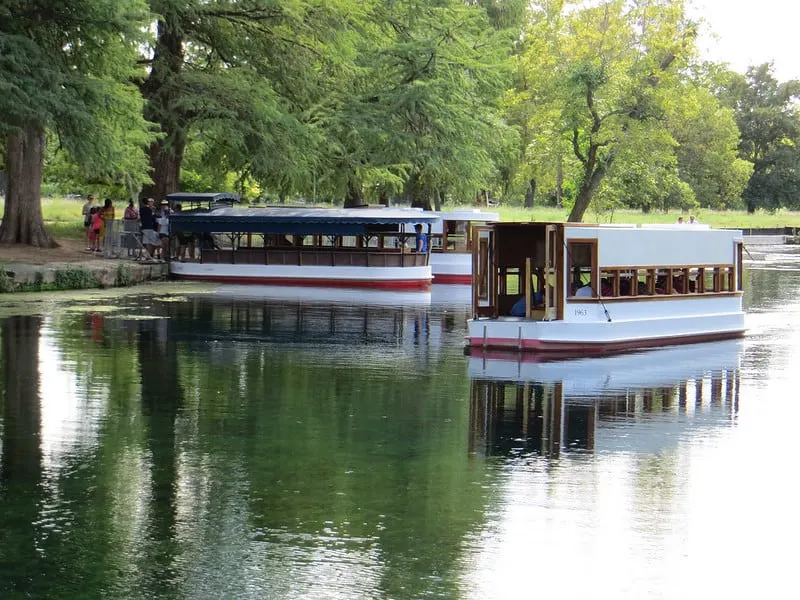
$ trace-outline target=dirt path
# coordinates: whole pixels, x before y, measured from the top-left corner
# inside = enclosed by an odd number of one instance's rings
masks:
[[[59,247],[52,249],[37,248],[25,245],[16,245],[0,244],[0,263],[14,263],[38,265],[61,262],[84,262],[92,260],[96,257],[86,251],[84,241],[68,239],[58,239]]]

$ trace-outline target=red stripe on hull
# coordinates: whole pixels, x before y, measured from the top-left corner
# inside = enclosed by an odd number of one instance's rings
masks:
[[[172,274],[175,279],[202,281],[222,283],[295,286],[326,287],[391,290],[428,290],[431,284],[431,280],[355,280],[304,278],[258,277],[219,276],[205,275]]]
[[[448,284],[471,285],[472,281],[472,274],[434,274],[433,278],[433,282],[437,284]]]
[[[744,335],[744,330],[669,337],[662,337],[612,342],[558,342],[524,339],[520,348],[520,340],[512,338],[485,338],[479,337],[469,338],[468,355],[484,358],[508,358],[510,353],[518,353],[522,362],[535,362],[554,359],[587,357],[674,345],[691,344],[737,338]]]

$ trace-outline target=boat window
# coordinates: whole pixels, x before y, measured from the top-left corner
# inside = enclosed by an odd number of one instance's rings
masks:
[[[511,268],[501,267],[500,272],[500,285],[498,291],[499,295],[517,295],[525,293],[521,280],[522,275],[519,268],[515,267]]]
[[[431,248],[433,251],[446,252],[458,252],[462,253],[468,251],[469,247],[467,241],[467,227],[468,223],[464,221],[443,221],[443,233],[439,234],[433,234],[431,237]]]
[[[570,279],[569,294],[573,297],[598,297],[598,288],[596,275],[597,253],[597,240],[569,240],[567,245]],[[579,293],[578,290],[583,288],[584,291]]]
[[[704,294],[729,293],[737,291],[736,265],[705,265],[698,266],[663,267],[657,268],[622,267],[602,268],[599,273],[599,285],[596,289],[596,294],[603,298],[644,298],[663,295],[674,296]],[[579,294],[573,293],[572,298],[576,299],[592,297],[585,291]],[[589,278],[584,274],[581,283],[587,291],[586,282]]]

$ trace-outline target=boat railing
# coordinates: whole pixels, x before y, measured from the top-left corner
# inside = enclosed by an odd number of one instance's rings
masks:
[[[203,249],[201,256],[202,262],[216,264],[246,264],[269,265],[315,266],[397,267],[424,266],[428,265],[428,255],[423,253],[347,248],[280,247],[269,246],[260,248],[216,249]]]

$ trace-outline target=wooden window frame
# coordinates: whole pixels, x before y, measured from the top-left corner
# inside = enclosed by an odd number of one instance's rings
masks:
[[[597,268],[592,271],[597,274],[596,285],[601,285],[604,278],[611,282],[611,295],[602,295],[602,289],[595,287],[597,294],[591,298],[568,296],[568,301],[578,303],[604,301],[621,301],[694,298],[728,296],[742,296],[742,291],[737,289],[737,264],[717,264],[711,265],[632,266],[620,266]],[[622,277],[631,279],[631,294],[623,296],[620,294]],[[665,276],[665,293],[655,294],[656,281],[659,276]],[[640,277],[644,278],[647,293],[639,293],[638,286]],[[691,289],[692,274],[695,276],[695,289]],[[672,284],[679,278],[683,287]],[[570,274],[573,269],[570,262]],[[707,286],[706,277],[710,286]]]
[[[594,300],[600,297],[599,280],[599,270],[598,265],[599,261],[598,254],[598,238],[572,238],[566,240],[567,252],[567,266],[566,270],[567,278],[567,298],[574,299],[575,297],[572,291],[572,280],[571,280],[573,269],[572,258],[573,254],[572,249],[573,244],[591,244],[590,257],[590,284],[593,294],[592,298],[586,300]]]

